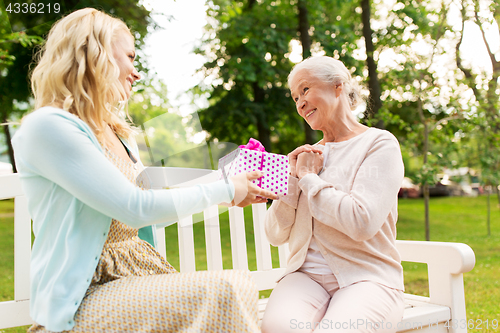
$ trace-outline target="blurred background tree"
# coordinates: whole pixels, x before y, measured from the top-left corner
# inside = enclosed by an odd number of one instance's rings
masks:
[[[500,193],[499,189],[500,179],[500,122],[499,115],[500,99],[500,61],[498,55],[498,29],[500,25],[500,3],[496,1],[461,0],[458,5],[460,10],[461,28],[458,34],[458,40],[456,46],[456,63],[463,75],[463,80],[473,93],[474,100],[470,104],[474,111],[473,123],[474,130],[468,133],[476,138],[477,146],[477,156],[479,163],[478,167],[481,171],[482,183],[486,186],[488,198],[487,231],[490,235],[490,195],[493,188],[496,192],[499,206],[500,204]],[[461,50],[466,24],[472,25],[478,28],[489,60],[482,68],[472,68],[471,64],[464,61]],[[488,34],[488,30],[496,29],[496,34]]]
[[[343,15],[352,17],[351,4],[345,2],[325,0],[311,2],[290,0],[278,1],[251,1],[209,1],[207,11],[208,23],[202,45],[196,52],[204,55],[208,60],[200,71],[209,79],[197,86],[195,90],[200,96],[207,96],[210,106],[199,112],[202,125],[210,134],[208,139],[242,143],[246,143],[249,137],[256,137],[270,151],[285,153],[304,143],[315,143],[320,139],[297,113],[287,87],[287,77],[294,64],[289,58],[294,47],[301,47],[301,58],[305,58],[323,49],[328,54],[344,60],[349,67],[355,69],[358,62],[352,56],[352,51],[355,47],[354,18],[342,19]]]

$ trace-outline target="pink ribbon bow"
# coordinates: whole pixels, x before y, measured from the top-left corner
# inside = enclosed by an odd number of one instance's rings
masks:
[[[247,149],[250,150],[254,150],[262,152],[264,152],[266,151],[264,146],[257,140],[253,138],[250,138],[248,143],[245,145],[240,145],[239,148]]]
[[[260,164],[259,169],[261,172],[263,168],[265,152],[266,152],[265,147],[257,140],[253,138],[250,138],[248,143],[245,145],[240,145],[239,148],[240,148],[262,152]],[[263,178],[262,176],[259,180],[258,186],[261,187]]]

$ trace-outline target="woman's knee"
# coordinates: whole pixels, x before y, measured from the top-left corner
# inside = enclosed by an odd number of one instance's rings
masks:
[[[332,328],[343,332],[370,333],[386,333],[395,332],[404,310],[404,302],[401,291],[386,287],[374,282],[364,281],[341,289],[334,294],[324,318],[331,325],[317,331],[319,332],[329,332]]]
[[[328,304],[331,296],[316,282],[312,280],[305,274],[300,272],[296,272],[288,275],[279,282],[277,286],[273,291],[267,305],[262,322],[262,332],[266,333],[285,332],[311,332],[325,313]]]

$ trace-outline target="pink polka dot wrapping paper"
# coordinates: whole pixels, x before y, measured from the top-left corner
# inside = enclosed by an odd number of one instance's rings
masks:
[[[248,172],[258,170],[262,171],[264,176],[252,182],[262,188],[273,192],[278,195],[286,195],[288,191],[289,161],[287,156],[265,152],[240,148],[238,149],[226,155],[219,160],[219,179],[224,179],[224,173],[227,177],[231,177],[243,172]]]

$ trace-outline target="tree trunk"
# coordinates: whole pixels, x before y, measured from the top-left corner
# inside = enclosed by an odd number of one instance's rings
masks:
[[[310,27],[308,19],[308,12],[305,0],[298,0],[298,29],[300,36],[302,47],[302,58],[306,59],[311,56],[311,39],[309,35],[309,31]],[[305,142],[309,144],[313,144],[317,142],[316,132],[312,129],[310,127],[305,120],[303,120],[305,132]]]
[[[487,235],[490,236],[491,236],[490,220],[491,214],[490,196],[491,194],[491,185],[487,186]]]
[[[8,148],[8,152],[10,160],[11,165],[12,163],[13,172],[17,174],[17,170],[14,157],[14,152],[11,141],[11,136],[8,124],[7,125],[8,120],[3,118],[2,122],[6,124],[1,127],[3,127],[6,140],[6,143]]]
[[[426,241],[430,241],[430,228],[429,209],[430,196],[429,193],[429,184],[425,183],[423,189],[424,198],[425,216],[425,237]]]
[[[263,144],[267,151],[272,151],[272,146],[270,138],[270,130],[266,118],[266,112],[264,111],[257,114],[257,120],[258,140]],[[257,81],[252,84],[254,95],[254,99],[253,103],[259,106],[262,106],[262,109],[265,109],[264,104],[265,106],[265,90],[259,87]]]
[[[263,123],[259,121],[257,124],[258,132],[258,136],[259,140],[263,145],[266,149],[266,151],[272,151],[272,145],[270,139],[270,131],[269,129],[265,127]]]
[[[365,43],[367,57],[366,64],[367,62],[369,80],[368,83],[370,94],[369,100],[367,104],[367,107],[364,113],[365,119],[370,119],[375,117],[382,106],[381,95],[381,89],[379,79],[378,81],[377,65],[374,59],[374,52],[375,50],[373,42],[373,31],[370,24],[371,13],[370,10],[370,0],[361,0],[363,32]],[[379,128],[384,128],[384,122],[380,119],[375,126]]]
[[[311,56],[311,39],[309,35],[309,31],[310,27],[308,19],[308,11],[306,5],[306,1],[302,0],[298,0],[298,14],[299,24],[298,28],[300,36],[303,51],[302,53],[302,57],[304,60]]]
[[[500,193],[499,186],[497,183],[495,187],[496,191],[498,204],[499,209],[500,207]]]
[[[492,78],[488,83],[488,89],[486,92],[486,99],[483,103],[487,116],[488,124],[490,127],[494,137],[489,139],[493,142],[489,145],[495,145],[496,138],[494,138],[500,131],[500,125],[498,117],[499,96],[497,94],[499,74],[494,72]]]
[[[429,189],[429,185],[426,180],[424,187],[424,195],[425,217],[425,233],[426,241],[430,241],[430,228],[429,205],[430,198]],[[426,122],[424,122],[424,148],[423,152],[424,156],[424,165],[426,165],[428,161],[427,157],[428,149],[428,137],[429,135],[428,130],[428,126]]]
[[[428,161],[428,156],[429,145],[428,141],[429,137],[429,127],[426,120],[425,116],[423,112],[423,107],[421,98],[419,97],[417,101],[417,108],[420,120],[424,126],[423,159],[423,165],[425,166]],[[426,177],[422,185],[423,185],[425,213],[425,233],[426,241],[430,241],[430,228],[429,207],[429,203],[430,199],[429,190],[428,177]]]
[[[254,5],[256,1],[257,0],[249,0],[247,4],[247,9],[250,10],[251,10]]]

